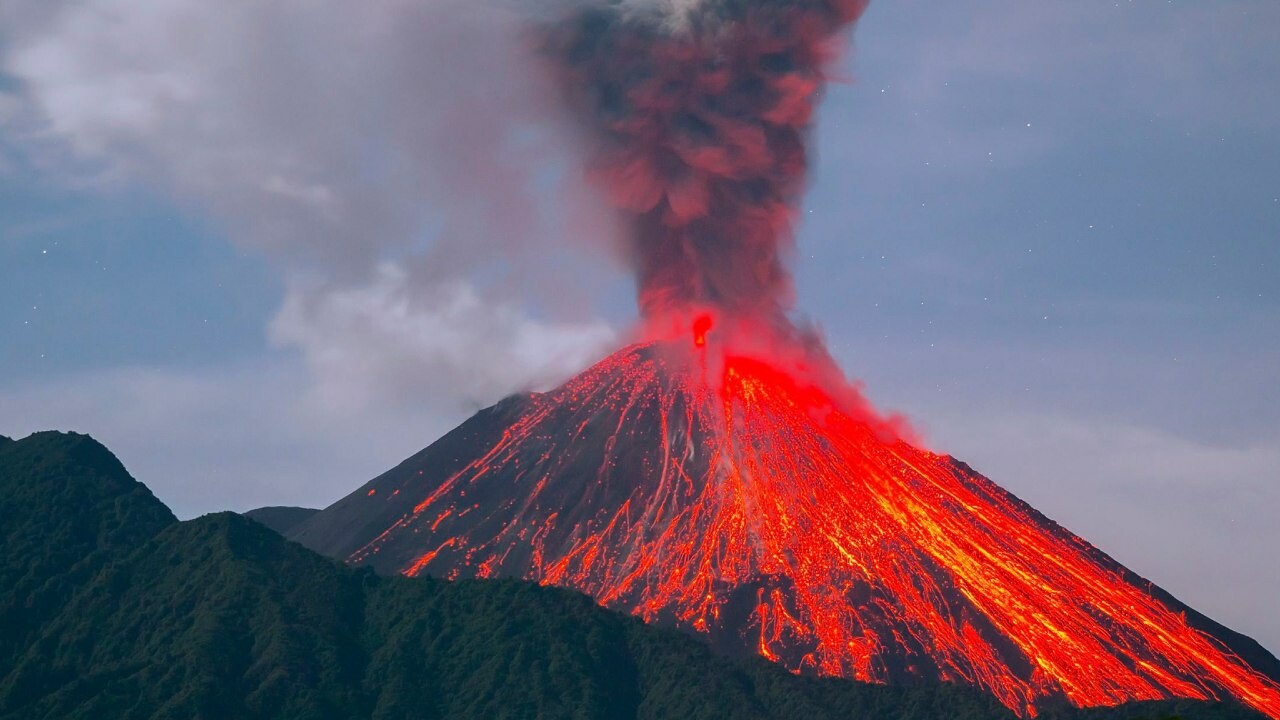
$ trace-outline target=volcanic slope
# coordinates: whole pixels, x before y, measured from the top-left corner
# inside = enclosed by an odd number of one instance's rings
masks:
[[[1060,699],[1084,707],[1162,698],[1235,699],[1280,719],[1280,663],[1262,647],[1187,608],[960,462],[913,447],[854,414],[800,374],[756,358],[711,352],[699,335],[694,343],[654,342],[624,348],[550,393],[512,397],[482,412],[431,446],[296,527],[289,536],[321,552],[384,572],[457,578],[517,577],[584,591],[606,606],[701,636],[723,652],[759,654],[794,671],[890,683],[944,680],[979,686],[1022,715]]]

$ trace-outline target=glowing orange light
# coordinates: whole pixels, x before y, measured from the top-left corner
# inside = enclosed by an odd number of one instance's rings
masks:
[[[706,335],[712,326],[712,317],[708,314],[700,314],[693,321],[692,327],[695,346],[700,348],[705,346],[706,342]]]
[[[690,366],[673,343],[657,342],[626,347],[552,392],[534,396],[490,449],[452,475],[431,481],[414,508],[350,558],[357,563],[397,552],[405,574],[429,573],[446,577],[515,576],[584,591],[602,604],[750,649],[793,670],[885,682],[925,675],[984,688],[1020,714],[1031,715],[1040,699],[1062,695],[1080,707],[1171,697],[1235,699],[1280,720],[1280,685],[1252,669],[1216,639],[1197,630],[1114,561],[962,464],[885,435],[826,391],[767,360],[725,352],[712,380]],[[712,319],[701,315],[692,324],[695,345],[702,348]]]

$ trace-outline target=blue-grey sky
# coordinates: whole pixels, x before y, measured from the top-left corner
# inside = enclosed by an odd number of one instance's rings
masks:
[[[415,451],[477,409],[516,389],[555,382],[606,351],[633,318],[628,276],[604,248],[612,225],[574,169],[579,158],[518,38],[523,9],[450,0],[386,4],[180,0],[9,0],[0,4],[0,433],[16,436],[51,427],[93,433],[181,516],[270,504],[325,505]],[[836,356],[880,406],[906,412],[934,449],[952,453],[1200,610],[1280,651],[1280,522],[1280,86],[1280,6],[1272,0],[1074,2],[875,0],[861,23],[818,116],[815,169],[794,256],[801,313],[822,327]]]

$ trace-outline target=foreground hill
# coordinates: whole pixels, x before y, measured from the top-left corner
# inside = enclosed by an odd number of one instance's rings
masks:
[[[109,451],[85,435],[42,433],[0,446],[0,718],[336,718],[564,717],[569,718],[1005,718],[1006,710],[978,693],[946,685],[894,688],[793,676],[768,663],[724,660],[693,640],[602,609],[580,594],[513,581],[445,581],[388,577],[352,570],[292,543],[252,520],[227,512],[180,523],[145,487],[132,479]],[[1065,709],[1049,717],[1103,719],[1171,717],[1171,706],[1155,705],[1086,713]],[[1238,707],[1190,704],[1176,710],[1185,718],[1256,718]]]

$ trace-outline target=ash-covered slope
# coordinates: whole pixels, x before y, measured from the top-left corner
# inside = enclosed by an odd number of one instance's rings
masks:
[[[296,527],[291,537],[322,552],[385,572],[446,577],[518,577],[584,591],[605,605],[697,634],[724,651],[762,655],[796,671],[894,683],[947,680],[983,687],[1019,713],[1058,697],[1083,707],[1157,698],[1234,698],[1280,718],[1280,672],[1275,658],[1252,641],[1203,618],[959,462],[902,443],[847,412],[823,390],[758,359],[709,353],[699,338],[694,350],[658,342],[624,349],[550,393],[512,398],[477,415],[438,442]]]

